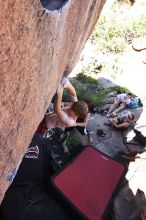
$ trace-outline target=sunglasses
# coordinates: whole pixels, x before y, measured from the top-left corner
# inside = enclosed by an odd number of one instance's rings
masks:
[[[128,118],[131,120],[132,119],[130,115],[128,115]]]

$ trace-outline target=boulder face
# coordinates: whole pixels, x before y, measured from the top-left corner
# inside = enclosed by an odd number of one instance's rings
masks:
[[[6,0],[1,3],[1,18],[0,22],[1,32],[0,40],[1,56],[0,92],[1,96],[1,106],[0,110],[1,120],[0,128],[1,132],[0,165],[0,202],[3,197],[15,168],[17,168],[25,151],[29,144],[38,125],[43,118],[47,108],[55,92],[59,82],[65,70],[71,71],[78,59],[79,55],[95,24],[106,0],[71,0],[67,1],[57,10],[46,10],[42,5],[43,1],[35,0],[15,1],[17,0]]]

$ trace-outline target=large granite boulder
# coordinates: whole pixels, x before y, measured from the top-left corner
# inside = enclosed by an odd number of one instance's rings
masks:
[[[46,110],[55,92],[59,82],[65,70],[72,70],[86,41],[90,34],[99,16],[103,6],[106,0],[73,0],[65,1],[58,10],[48,10],[44,8],[39,0],[26,0],[24,1],[6,0],[1,3],[1,18],[0,22],[1,32],[0,38],[1,58],[0,90],[1,98],[1,109],[0,107],[1,123],[0,127],[1,133],[0,164],[0,200],[2,199],[11,179],[11,175],[16,171],[14,169],[18,166],[25,151],[30,142],[35,131],[38,125],[43,118]]]

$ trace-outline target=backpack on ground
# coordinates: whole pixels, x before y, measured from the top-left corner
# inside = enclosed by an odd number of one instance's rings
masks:
[[[138,100],[138,98],[136,97],[132,97],[130,101],[129,106],[131,109],[135,109],[135,108],[139,107]]]

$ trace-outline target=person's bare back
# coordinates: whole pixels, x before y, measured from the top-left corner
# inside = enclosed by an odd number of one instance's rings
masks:
[[[81,101],[77,101],[73,102],[70,106],[63,108],[62,107],[62,99],[64,87],[63,83],[61,83],[58,88],[56,92],[56,96],[54,106],[54,112],[50,113],[45,116],[45,122],[46,126],[48,129],[51,128],[61,127],[62,128],[76,126],[76,121],[78,117],[84,117],[87,115],[89,111],[88,106],[85,102]],[[76,93],[74,89],[70,91],[70,89],[68,89],[72,95],[72,92],[75,97],[76,95]],[[69,88],[71,88],[71,84],[69,84]]]
[[[77,116],[71,114],[71,110],[70,107],[65,107],[67,108],[62,108],[62,112],[63,111],[66,113],[67,117],[63,119],[65,120],[63,121],[58,117],[57,113],[53,112],[48,114],[45,116],[45,120],[47,128],[54,128],[59,127],[63,128],[64,127],[68,127],[75,126],[77,118]]]

